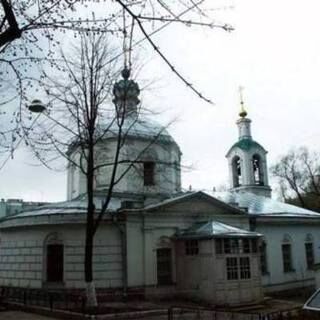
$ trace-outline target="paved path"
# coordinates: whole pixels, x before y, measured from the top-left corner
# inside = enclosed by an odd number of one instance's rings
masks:
[[[38,315],[30,313],[27,313],[19,311],[1,311],[0,314],[0,320],[55,320],[56,318],[47,317],[47,316]]]

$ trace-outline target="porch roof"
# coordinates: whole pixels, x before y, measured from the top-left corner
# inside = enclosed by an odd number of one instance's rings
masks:
[[[213,238],[244,237],[246,238],[251,237],[259,237],[263,234],[242,229],[228,225],[218,221],[211,221],[203,223],[197,223],[190,228],[184,231],[176,233],[176,239],[204,239]]]

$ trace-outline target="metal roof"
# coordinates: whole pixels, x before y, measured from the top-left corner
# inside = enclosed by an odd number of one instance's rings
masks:
[[[240,140],[233,144],[233,145],[229,150],[227,153],[227,155],[235,148],[239,148],[244,151],[248,151],[253,148],[258,148],[266,152],[266,150],[257,142],[251,138],[241,138]]]
[[[87,202],[85,198],[84,199],[53,203],[35,208],[29,210],[23,211],[15,215],[8,216],[3,218],[3,220],[6,220],[18,218],[40,216],[46,215],[67,214],[85,214],[87,211]],[[115,198],[110,201],[108,208],[108,211],[114,211],[121,207],[121,199]],[[96,209],[98,212],[101,208],[102,202],[97,200],[95,202]]]
[[[143,209],[147,211],[150,210],[150,211],[159,209],[168,205],[170,205],[174,203],[178,203],[184,200],[192,200],[192,198],[198,197],[203,199],[204,198],[206,199],[215,205],[220,207],[221,208],[225,209],[226,212],[237,214],[245,214],[245,212],[239,208],[231,205],[221,200],[216,197],[214,197],[208,193],[201,191],[189,191],[178,195],[174,195],[173,197],[165,199],[163,201],[151,204],[143,208]]]
[[[179,239],[204,239],[218,237],[258,237],[263,235],[258,233],[249,231],[235,227],[216,221],[211,221],[204,223],[197,223],[187,230],[177,234],[176,237]]]
[[[131,116],[127,116],[124,121],[122,128],[122,133],[128,136],[148,139],[152,138],[161,141],[171,142],[176,144],[178,146],[175,141],[166,129],[166,127],[161,125],[158,123],[144,116],[139,114],[139,117]],[[108,129],[105,136],[106,138],[111,137],[118,135],[119,128],[115,120],[110,127],[110,122],[100,125],[99,129],[104,130]]]
[[[246,192],[233,192],[204,192],[223,201],[229,204],[246,210],[249,214],[256,215],[271,216],[294,217],[313,217],[320,218],[320,214],[310,210],[305,209],[269,198],[263,196],[259,196],[252,193]]]

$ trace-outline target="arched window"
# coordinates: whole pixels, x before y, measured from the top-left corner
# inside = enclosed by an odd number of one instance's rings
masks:
[[[46,238],[44,242],[44,267],[45,265],[44,272],[45,272],[44,276],[45,282],[49,282],[61,283],[63,282],[64,268],[64,247],[63,242],[61,238],[58,233],[50,233]]]
[[[283,271],[284,273],[291,272],[295,271],[293,267],[292,255],[292,251],[291,240],[290,236],[286,234],[283,239],[282,245],[282,249],[283,267]]]
[[[233,158],[232,163],[233,181],[233,187],[237,187],[242,185],[242,174],[241,165],[241,161],[240,157],[237,156]]]
[[[151,186],[155,185],[155,162],[153,161],[144,161],[143,164],[143,176],[144,186]]]
[[[314,264],[314,251],[313,238],[311,234],[307,234],[305,241],[305,247],[306,261],[307,269],[312,269]]]
[[[157,158],[158,160],[157,154],[154,150],[150,150],[144,154],[141,160],[142,166],[141,168],[142,172],[141,172],[143,184],[145,186],[153,186],[157,184],[157,174],[156,174],[159,169],[159,167],[157,164]]]
[[[252,158],[252,163],[254,180],[254,184],[257,185],[263,185],[264,183],[263,179],[263,175],[262,168],[261,159],[259,155],[255,154]]]
[[[70,168],[71,184],[72,192],[75,192],[77,189],[77,169],[75,165],[71,163]]]
[[[99,168],[95,171],[95,175],[96,187],[106,186],[109,183],[107,175],[108,169],[112,163],[112,160],[109,155],[106,151],[100,151],[96,156],[96,166]]]

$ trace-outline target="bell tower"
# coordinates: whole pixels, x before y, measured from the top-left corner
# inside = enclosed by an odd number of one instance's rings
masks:
[[[267,151],[258,143],[252,139],[251,132],[251,120],[247,116],[247,112],[244,107],[242,88],[240,88],[240,107],[239,118],[236,123],[238,127],[239,137],[238,141],[230,148],[226,156],[228,160],[229,168],[230,187],[232,191],[241,192],[248,192],[267,197],[271,197],[271,189],[268,181],[267,156]]]

